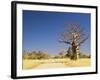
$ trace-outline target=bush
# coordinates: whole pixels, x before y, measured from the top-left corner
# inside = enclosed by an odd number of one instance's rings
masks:
[[[79,56],[79,58],[91,58],[91,55],[83,54],[81,53]]]
[[[39,51],[38,52],[34,51],[30,53],[23,53],[23,59],[46,59],[51,58],[49,57],[51,56],[46,53]]]

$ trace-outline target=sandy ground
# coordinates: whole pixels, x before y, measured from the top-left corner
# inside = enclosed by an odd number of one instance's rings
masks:
[[[54,59],[40,60],[26,60],[28,59],[24,60],[23,61],[23,69],[38,69],[51,68],[58,68],[71,67],[81,67],[90,66],[91,64],[91,59],[89,58],[84,58],[82,59],[75,60],[65,59]]]

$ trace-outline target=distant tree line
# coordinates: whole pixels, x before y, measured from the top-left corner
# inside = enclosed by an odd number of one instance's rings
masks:
[[[26,51],[23,51],[23,59],[55,59],[66,58],[70,58],[71,54],[68,49],[66,53],[61,52],[54,56],[52,56],[49,54],[45,52],[39,51],[32,51],[31,53]],[[89,55],[85,54],[84,54],[80,52],[79,57],[80,58],[90,58],[92,56],[88,54]]]
[[[51,56],[50,55],[41,51],[35,52],[37,51],[32,51],[31,53],[24,51],[23,54],[23,59],[47,59]]]

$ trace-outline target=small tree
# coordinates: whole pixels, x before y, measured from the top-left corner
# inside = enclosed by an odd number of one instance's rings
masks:
[[[64,30],[62,34],[61,32],[61,36],[59,42],[64,42],[62,43],[69,44],[71,46],[72,54],[71,59],[77,60],[79,57],[79,55],[80,51],[79,53],[80,49],[79,51],[79,46],[85,42],[88,38],[88,37],[85,33],[84,31],[79,24],[74,23],[70,23],[72,24],[68,24],[67,27],[66,25]]]

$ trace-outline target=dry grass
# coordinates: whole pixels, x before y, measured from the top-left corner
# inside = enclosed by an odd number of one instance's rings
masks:
[[[34,69],[40,67],[41,67],[41,65],[45,64],[44,68],[48,68],[46,67],[51,65],[49,64],[51,64],[53,68],[53,64],[54,66],[59,63],[60,63],[58,66],[58,67],[62,65],[65,67],[80,67],[91,66],[91,59],[89,58],[82,58],[77,60],[63,59],[54,59],[40,60],[33,60],[27,59],[23,59],[23,69]],[[48,64],[50,65],[45,65]]]
[[[80,58],[82,59],[75,60],[71,60],[67,61],[64,63],[66,67],[80,67],[91,66],[91,59],[89,58]]]
[[[40,64],[44,64],[38,60],[33,60],[27,59],[23,59],[23,65],[22,63],[23,67],[21,68],[26,69],[31,69],[36,67],[40,65]]]

